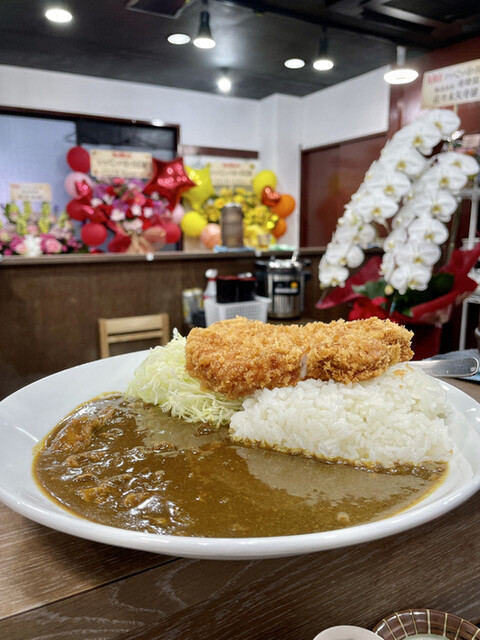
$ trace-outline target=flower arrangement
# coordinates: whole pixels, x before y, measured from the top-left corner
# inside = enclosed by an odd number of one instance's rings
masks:
[[[221,243],[220,224],[222,210],[227,203],[239,204],[243,213],[244,245],[253,248],[267,248],[272,239],[277,240],[287,232],[286,218],[294,212],[296,202],[292,196],[274,191],[277,179],[275,172],[268,170],[261,171],[254,176],[251,189],[239,187],[231,188],[222,188],[216,193],[211,182],[209,166],[202,169],[193,169],[187,166],[187,172],[191,179],[195,181],[196,186],[184,194],[183,199],[190,209],[181,220],[181,228],[187,236],[198,237],[205,247],[210,248]]]
[[[47,254],[59,254],[86,251],[84,244],[75,237],[73,224],[65,212],[58,217],[52,214],[50,203],[43,202],[38,211],[34,211],[31,202],[24,202],[22,208],[14,202],[3,207],[0,217],[0,253],[4,255],[20,255],[31,257]]]
[[[451,150],[452,134],[459,129],[460,120],[452,110],[430,110],[396,133],[383,149],[378,160],[371,165],[362,184],[346,206],[319,266],[320,288],[339,287],[316,304],[319,309],[355,299],[355,306],[348,319],[375,315],[392,318],[400,322],[412,321],[430,323],[447,321],[451,302],[457,302],[478,285],[467,275],[480,255],[479,251],[453,253],[447,263],[435,274],[434,270],[442,256],[442,248],[451,234],[447,226],[461,201],[459,193],[480,168],[474,157]],[[364,250],[373,244],[383,245],[383,257],[367,264],[356,276],[349,278],[349,269],[360,267],[365,257]],[[444,145],[440,153],[432,155],[434,149],[443,139]],[[378,229],[384,229],[384,237],[379,239]]]

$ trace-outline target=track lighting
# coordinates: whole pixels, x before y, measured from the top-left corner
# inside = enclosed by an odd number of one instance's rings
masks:
[[[212,36],[210,28],[210,15],[208,9],[208,0],[202,0],[202,10],[200,16],[200,22],[199,29],[197,37],[193,41],[193,43],[196,47],[204,49],[209,49],[215,47],[215,41]]]
[[[414,81],[418,76],[418,72],[411,68],[406,67],[406,47],[402,46],[396,46],[397,57],[396,64],[391,70],[384,74],[384,80],[390,84],[405,84]]]
[[[320,71],[325,71],[329,70],[333,68],[334,64],[329,55],[328,54],[328,39],[326,33],[326,28],[323,28],[319,46],[319,54],[313,63],[314,69]]]

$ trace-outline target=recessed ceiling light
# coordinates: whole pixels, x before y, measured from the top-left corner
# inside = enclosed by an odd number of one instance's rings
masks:
[[[226,93],[230,92],[232,86],[232,82],[228,76],[222,76],[217,80],[217,85],[220,91],[224,93]]]
[[[45,16],[48,20],[57,23],[67,23],[71,21],[73,17],[69,11],[65,9],[56,7],[52,7],[46,11]]]
[[[321,71],[325,71],[329,70],[333,68],[334,64],[330,59],[326,58],[319,58],[313,62],[313,65],[314,69]]]
[[[169,35],[167,39],[169,43],[176,45],[182,45],[186,44],[190,41],[190,37],[186,34],[178,33],[173,34]]]
[[[297,58],[291,58],[293,59],[289,59],[284,62],[284,66],[290,69],[299,69],[305,66],[305,61],[301,59]]]

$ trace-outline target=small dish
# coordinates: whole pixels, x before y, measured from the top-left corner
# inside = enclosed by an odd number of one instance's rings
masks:
[[[384,640],[403,640],[407,638],[415,638],[425,640],[436,636],[450,640],[467,640],[480,639],[480,628],[460,617],[453,614],[431,609],[410,609],[393,613],[376,624],[372,630]]]

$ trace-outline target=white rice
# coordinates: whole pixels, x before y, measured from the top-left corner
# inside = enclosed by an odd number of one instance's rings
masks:
[[[291,453],[299,453],[330,461],[341,461],[363,466],[392,468],[399,465],[420,465],[427,462],[446,462],[451,456],[455,447],[447,426],[454,412],[439,381],[408,364],[403,363],[392,367],[383,375],[364,382],[343,384],[332,381],[324,382],[310,379],[300,382],[296,386],[259,391],[245,399],[242,410],[231,416],[230,435],[236,441]]]

